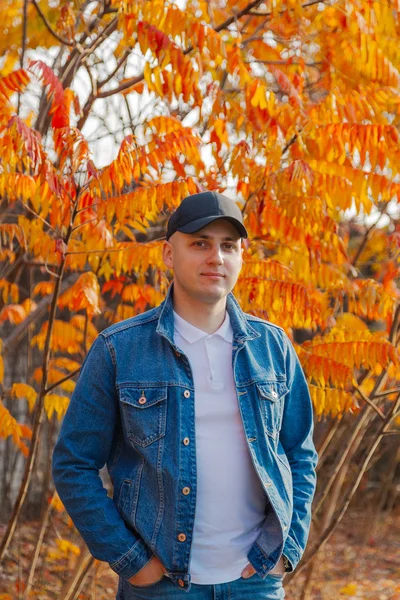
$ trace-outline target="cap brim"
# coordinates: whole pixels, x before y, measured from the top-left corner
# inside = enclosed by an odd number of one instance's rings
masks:
[[[233,224],[236,228],[241,238],[247,238],[248,236],[247,230],[241,222],[233,217],[226,216],[220,215],[215,216],[211,216],[203,217],[199,219],[193,221],[183,226],[178,228],[177,231],[184,233],[194,233],[198,231],[210,223],[218,219],[223,219],[228,221]]]

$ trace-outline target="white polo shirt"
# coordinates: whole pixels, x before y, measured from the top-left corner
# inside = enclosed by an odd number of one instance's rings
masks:
[[[191,582],[199,584],[218,584],[238,579],[244,567],[248,564],[247,553],[257,538],[265,517],[267,499],[253,467],[244,434],[234,382],[232,364],[232,346],[233,334],[228,312],[222,325],[215,333],[210,335],[189,323],[174,312],[174,342],[188,358],[192,369],[194,381],[197,470],[197,487],[196,508],[190,566]]]

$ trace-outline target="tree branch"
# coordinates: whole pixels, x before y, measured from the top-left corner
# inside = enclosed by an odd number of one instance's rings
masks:
[[[60,385],[66,381],[70,379],[80,372],[80,368],[81,367],[79,367],[64,377],[53,384],[49,385],[45,390],[45,394],[47,394]]]
[[[273,16],[273,12],[261,12],[255,11],[248,13],[252,16],[261,17],[269,17]],[[313,0],[303,5],[302,6],[303,9],[316,4],[324,4],[326,0]],[[283,13],[287,12],[287,8],[279,11],[279,14],[283,14]]]
[[[384,420],[386,418],[385,414],[381,411],[379,407],[377,407],[374,403],[363,391],[359,386],[356,385],[354,386],[357,392],[358,392],[365,402],[367,402],[372,408],[380,417],[380,418]]]
[[[66,39],[61,36],[56,32],[53,30],[51,26],[46,17],[35,0],[31,0],[32,3],[35,7],[38,13],[46,27],[53,37],[55,37],[58,41],[67,46],[72,47],[74,46],[74,43],[70,42]]]

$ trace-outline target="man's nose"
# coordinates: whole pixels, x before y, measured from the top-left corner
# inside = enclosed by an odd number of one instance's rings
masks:
[[[210,252],[207,258],[207,262],[210,264],[223,264],[223,261],[224,262],[222,249],[219,247],[214,247],[210,249]]]

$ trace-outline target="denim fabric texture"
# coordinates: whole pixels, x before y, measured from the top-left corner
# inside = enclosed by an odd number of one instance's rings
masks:
[[[256,574],[248,579],[241,578],[231,582],[217,585],[204,585],[192,584],[189,594],[184,590],[178,588],[168,579],[164,577],[161,582],[145,587],[132,586],[129,582],[120,579],[116,600],[221,600],[283,600],[285,595],[281,576],[269,575],[263,580]]]
[[[107,562],[121,578],[127,580],[137,573],[155,554],[163,564],[170,580],[181,590],[190,591],[190,552],[196,505],[196,458],[194,385],[189,361],[174,343],[172,284],[165,300],[159,307],[106,328],[96,339],[86,357],[59,434],[53,456],[53,478],[61,500],[94,557]],[[311,505],[315,489],[317,456],[312,438],[313,428],[312,406],[304,375],[293,346],[281,328],[243,312],[233,295],[227,296],[227,307],[233,331],[232,361],[238,401],[250,455],[269,502],[264,525],[247,557],[263,580],[284,553],[294,570],[304,551],[309,533]],[[106,463],[114,488],[113,499],[107,495],[98,473]],[[183,493],[183,488],[189,488],[191,493]]]

